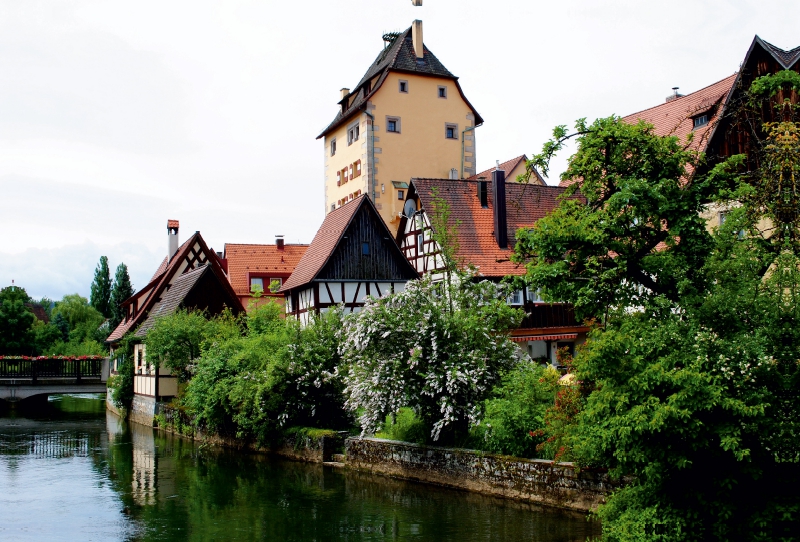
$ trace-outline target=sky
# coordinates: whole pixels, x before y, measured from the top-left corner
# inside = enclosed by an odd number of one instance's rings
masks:
[[[423,21],[425,44],[459,80],[467,97],[486,121],[476,132],[479,171],[516,156],[538,152],[556,125],[611,115],[625,115],[660,104],[675,85],[688,94],[736,72],[755,35],[787,50],[800,45],[800,2],[765,0],[562,0],[556,3],[531,0],[427,0],[418,8],[409,0],[215,1],[72,1],[2,0],[0,12],[0,288],[15,282],[32,296],[58,299],[72,292],[87,296],[99,256],[107,255],[113,270],[122,261],[128,266],[135,289],[145,286],[167,251],[166,219],[180,219],[182,240],[198,229],[212,248],[221,252],[225,243],[272,243],[279,233],[289,242],[310,242],[324,217],[323,146],[316,136],[335,116],[340,87],[354,87],[381,49],[383,32],[406,29],[415,18]],[[569,155],[569,149],[555,160],[548,182],[556,183]]]

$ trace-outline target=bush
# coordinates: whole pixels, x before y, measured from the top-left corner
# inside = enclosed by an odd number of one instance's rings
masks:
[[[506,374],[498,386],[493,389],[491,398],[485,401],[485,414],[482,423],[473,428],[472,433],[474,446],[494,453],[530,458],[537,457],[537,447],[545,438],[538,433],[544,428],[546,411],[553,405],[559,386],[558,381],[561,375],[551,366],[542,366],[525,360]]]
[[[394,416],[388,415],[382,429],[374,436],[381,438],[419,444],[425,444],[429,442],[430,438],[430,433],[427,427],[414,413],[412,409],[403,406]]]

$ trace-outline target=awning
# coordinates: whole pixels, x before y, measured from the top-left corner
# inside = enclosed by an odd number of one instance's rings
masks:
[[[409,188],[409,184],[407,182],[391,181],[394,188],[401,189],[405,189]]]
[[[569,334],[543,335],[529,336],[510,336],[511,340],[515,342],[544,341],[548,341],[571,340],[577,339],[577,333],[571,333]]]

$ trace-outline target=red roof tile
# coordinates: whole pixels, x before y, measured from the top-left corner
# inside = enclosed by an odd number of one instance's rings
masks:
[[[310,245],[302,244],[285,244],[283,250],[278,250],[277,245],[263,244],[239,244],[225,243],[224,255],[228,263],[228,275],[231,284],[237,295],[250,295],[250,289],[248,281],[248,273],[257,273],[261,274],[274,273],[278,276],[287,277],[293,273]]]
[[[516,179],[511,179],[507,176],[522,162],[527,162],[527,156],[524,154],[500,164],[500,169],[505,172],[507,181],[516,182]],[[470,180],[477,180],[479,179],[492,180],[492,174],[497,168],[496,166],[472,176],[467,179]],[[534,170],[535,176],[530,179],[529,184],[546,184],[538,172]]]
[[[661,136],[675,136],[685,142],[688,135],[693,132],[693,140],[689,147],[701,151],[705,151],[714,128],[721,118],[723,108],[718,106],[726,99],[734,84],[738,74],[734,74],[726,78],[700,90],[648,109],[626,116],[622,120],[632,124],[642,120],[654,126],[654,134]],[[693,117],[709,112],[710,117],[708,123],[695,129]],[[561,181],[560,186],[567,186],[575,182],[571,179]]]
[[[481,275],[489,277],[500,277],[508,275],[525,275],[525,269],[509,261],[515,241],[515,234],[518,228],[530,227],[553,210],[559,203],[559,197],[565,192],[565,188],[506,182],[508,249],[499,249],[494,234],[494,202],[491,188],[488,195],[488,208],[482,208],[477,195],[477,180],[413,179],[412,186],[421,201],[422,209],[430,209],[433,198],[432,190],[436,188],[439,196],[448,202],[450,207],[450,225],[456,227],[459,245],[457,257],[463,265],[475,265]]]
[[[178,229],[179,227],[179,221],[170,219],[169,221],[168,219],[168,229]]]
[[[360,207],[365,202],[366,194],[358,197],[329,213],[313,239],[311,244],[303,255],[289,279],[285,282],[279,292],[284,292],[311,282],[321,270],[332,254],[345,230]]]

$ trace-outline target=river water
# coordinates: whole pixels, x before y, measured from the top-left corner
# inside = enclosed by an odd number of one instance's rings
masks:
[[[600,532],[582,516],[454,490],[314,465],[206,447],[135,424],[128,424],[105,410],[103,398],[89,396],[54,396],[34,409],[0,410],[0,540],[72,541],[161,540],[378,541],[578,541]]]

